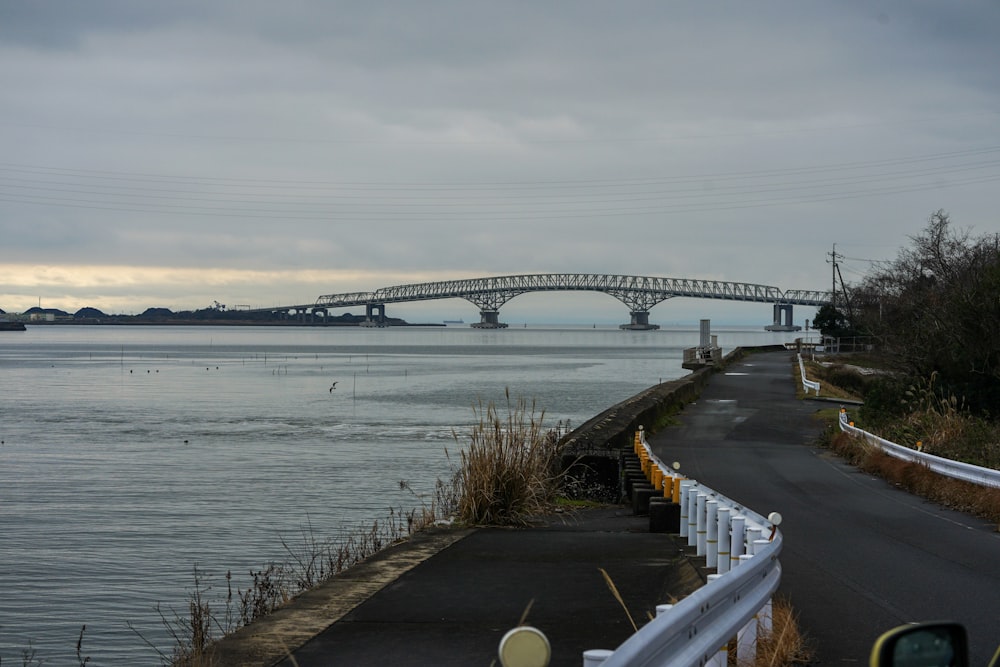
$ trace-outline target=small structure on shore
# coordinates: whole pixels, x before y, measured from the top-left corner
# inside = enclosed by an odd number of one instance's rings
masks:
[[[717,343],[717,336],[711,334],[710,327],[710,320],[703,318],[700,322],[700,339],[698,347],[685,349],[682,364],[683,369],[696,370],[707,367],[719,365],[722,360],[722,352]]]

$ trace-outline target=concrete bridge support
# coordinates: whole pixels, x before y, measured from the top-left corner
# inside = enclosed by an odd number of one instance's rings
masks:
[[[793,320],[793,304],[775,304],[773,312],[773,324],[766,326],[765,329],[769,331],[797,331],[802,330],[800,326],[794,325]]]
[[[619,328],[623,330],[655,330],[660,328],[659,325],[651,324],[649,322],[649,311],[631,311],[631,320],[629,324],[622,324]]]
[[[375,327],[383,327],[387,326],[385,315],[385,305],[380,303],[368,303],[366,306],[366,319],[360,326]]]
[[[508,328],[508,324],[499,321],[499,310],[480,310],[481,321],[478,323],[474,323],[471,325],[473,328],[490,329]]]

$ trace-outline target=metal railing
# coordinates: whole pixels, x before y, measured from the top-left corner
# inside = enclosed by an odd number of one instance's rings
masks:
[[[932,471],[947,477],[989,487],[1000,488],[1000,470],[985,468],[962,462],[951,460],[894,443],[857,427],[850,421],[847,411],[842,409],[839,420],[841,430],[863,439],[893,457],[927,466]]]
[[[717,574],[708,575],[708,582],[688,597],[673,605],[662,605],[657,608],[657,616],[614,650],[592,649],[584,653],[584,667],[658,666],[663,667],[703,667],[707,665],[724,665],[729,642],[736,638],[738,661],[753,657],[758,635],[771,633],[771,598],[780,583],[781,567],[778,559],[782,546],[782,537],[777,528],[781,517],[775,513],[765,518],[710,488],[673,471],[654,455],[640,430],[636,435],[635,448],[644,471],[654,486],[680,505],[680,536],[701,555],[705,555],[707,568],[716,568]]]
[[[806,374],[804,362],[801,354],[797,354],[800,371],[803,390],[807,393],[812,390],[815,391],[816,396],[818,396],[820,392],[820,383],[815,381],[808,380]]]

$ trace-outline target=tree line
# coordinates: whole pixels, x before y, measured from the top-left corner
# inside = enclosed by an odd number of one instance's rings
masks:
[[[974,235],[970,230],[956,228],[943,209],[932,214],[923,230],[911,237],[895,259],[877,263],[858,284],[842,286],[833,303],[820,309],[813,323],[826,337],[867,337],[876,353],[895,373],[881,382],[877,392],[881,410],[902,413],[915,380],[934,387],[935,394],[961,401],[966,408],[977,415],[998,419],[1000,411],[1000,233]]]

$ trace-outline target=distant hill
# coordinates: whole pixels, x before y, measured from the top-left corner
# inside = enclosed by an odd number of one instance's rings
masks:
[[[73,314],[74,318],[105,318],[109,316],[98,309],[90,307],[84,307]]]
[[[24,312],[25,315],[33,315],[31,314],[42,315],[69,316],[67,312],[60,309],[33,307]]]

